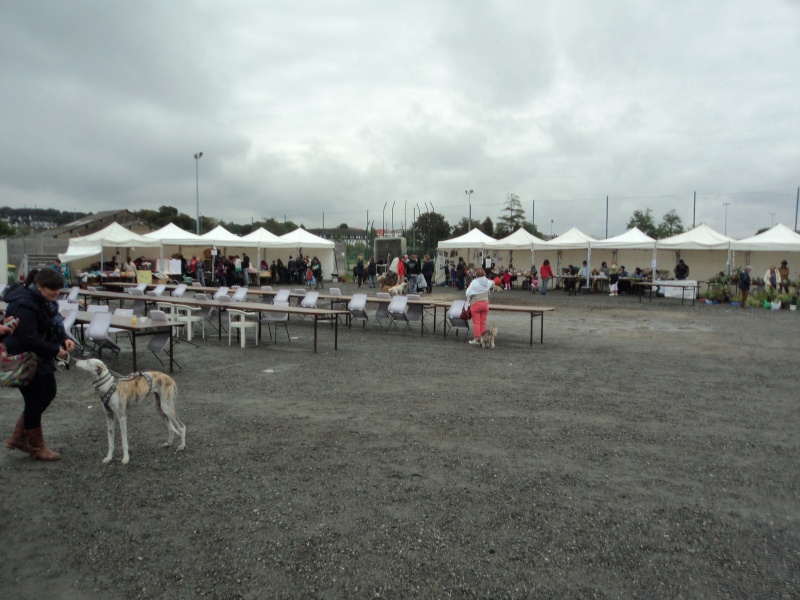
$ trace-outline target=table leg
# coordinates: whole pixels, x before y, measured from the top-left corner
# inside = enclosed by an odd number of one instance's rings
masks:
[[[317,351],[317,344],[318,324],[319,316],[315,314],[314,319],[314,353],[318,352]]]
[[[539,316],[541,321],[540,326],[540,344],[543,344],[543,330],[544,312],[542,311]]]
[[[133,367],[133,371],[136,372],[137,370],[137,363],[136,354],[137,356],[136,347],[136,340],[137,336],[136,331],[131,331],[131,340],[133,357],[132,359]]]
[[[338,324],[339,320],[338,315],[334,315],[335,327],[335,351],[338,351]]]
[[[533,332],[534,314],[532,311],[530,314],[530,346],[532,346],[533,342]]]
[[[170,373],[174,372],[173,350],[174,346],[173,342],[174,328],[170,326],[169,329],[169,347],[170,369]]]

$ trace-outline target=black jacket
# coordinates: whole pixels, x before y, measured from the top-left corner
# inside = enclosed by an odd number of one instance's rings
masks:
[[[19,318],[19,323],[12,335],[5,338],[4,343],[10,355],[32,350],[41,359],[36,375],[46,375],[54,372],[55,368],[50,359],[56,357],[66,338],[62,320],[59,314],[57,303],[48,302],[32,284],[27,288],[22,286],[11,290],[5,297],[8,304],[5,315]]]

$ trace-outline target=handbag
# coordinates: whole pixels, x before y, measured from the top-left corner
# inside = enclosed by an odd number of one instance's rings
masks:
[[[461,320],[470,320],[471,318],[471,310],[469,304],[465,303],[464,307],[462,309],[460,317]]]
[[[38,358],[36,354],[32,352],[25,352],[15,355],[9,355],[4,345],[0,341],[0,383],[5,387],[23,387],[29,383],[33,378],[38,367]]]

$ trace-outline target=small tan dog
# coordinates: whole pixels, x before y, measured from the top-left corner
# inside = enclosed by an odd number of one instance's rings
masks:
[[[496,326],[492,326],[491,329],[486,329],[479,339],[479,344],[481,348],[488,348],[495,349],[495,339],[498,332],[498,328]]]
[[[176,415],[175,404],[177,393],[177,385],[169,375],[156,371],[134,373],[126,378],[117,378],[113,376],[102,361],[98,359],[72,359],[76,367],[93,375],[93,385],[101,397],[106,413],[108,440],[108,453],[102,462],[107,464],[112,460],[115,448],[115,423],[119,420],[123,453],[122,464],[129,463],[129,451],[127,435],[127,405],[143,400],[152,394],[155,399],[156,409],[166,422],[168,430],[168,441],[162,445],[169,448],[172,444],[174,435],[180,436],[180,444],[176,449],[180,451],[185,448],[186,427]]]

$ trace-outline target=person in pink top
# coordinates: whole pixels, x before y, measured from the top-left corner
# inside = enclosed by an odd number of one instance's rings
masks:
[[[545,260],[540,271],[541,285],[541,294],[546,295],[549,280],[554,277],[554,274],[548,259]]]

